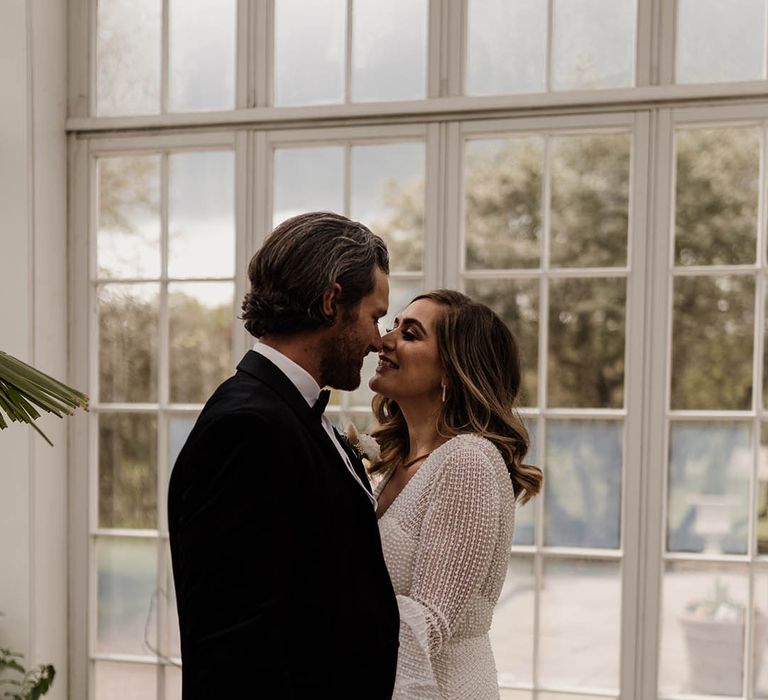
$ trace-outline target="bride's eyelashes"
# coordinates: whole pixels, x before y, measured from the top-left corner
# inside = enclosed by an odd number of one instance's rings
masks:
[[[412,341],[417,339],[417,337],[414,333],[407,329],[401,331],[401,336],[404,340],[408,341]],[[398,326],[394,326],[391,328],[386,328],[385,331],[388,334],[394,331]]]

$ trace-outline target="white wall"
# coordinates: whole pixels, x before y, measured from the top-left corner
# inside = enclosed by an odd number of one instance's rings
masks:
[[[0,348],[64,380],[67,369],[66,164],[66,0],[1,0],[0,15]],[[57,677],[47,699],[67,698],[67,434],[65,422],[48,416],[40,424],[56,445],[52,449],[28,427],[14,424],[0,433],[0,612],[0,644],[23,652],[31,663],[51,662],[56,666]]]

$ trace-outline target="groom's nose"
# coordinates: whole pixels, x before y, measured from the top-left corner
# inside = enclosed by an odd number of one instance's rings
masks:
[[[383,348],[383,344],[382,338],[377,328],[368,349],[368,352],[378,352]]]
[[[394,335],[395,331],[387,332],[381,339],[380,349],[389,350],[393,349],[395,345]]]

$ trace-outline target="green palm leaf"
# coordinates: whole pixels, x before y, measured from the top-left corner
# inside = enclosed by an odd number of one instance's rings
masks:
[[[88,409],[88,396],[60,382],[40,371],[4,352],[0,351],[0,429],[8,428],[8,421],[29,423],[51,446],[51,442],[35,423],[40,416],[38,409],[58,416],[71,415],[78,408]]]

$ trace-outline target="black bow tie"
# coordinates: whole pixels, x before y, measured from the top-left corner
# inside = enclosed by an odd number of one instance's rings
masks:
[[[325,389],[320,391],[319,395],[312,408],[312,410],[318,417],[322,416],[326,407],[328,403],[331,391],[329,389]]]

